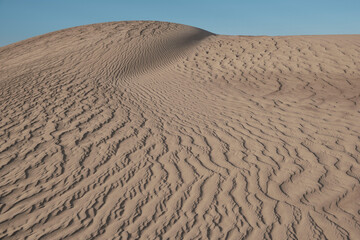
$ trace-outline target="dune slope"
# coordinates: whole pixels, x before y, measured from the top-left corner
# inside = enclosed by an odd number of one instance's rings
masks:
[[[267,37],[229,36],[216,35],[194,27],[162,22],[115,22],[77,27],[46,34],[0,48],[0,239],[168,239],[357,239],[360,235],[360,35]]]

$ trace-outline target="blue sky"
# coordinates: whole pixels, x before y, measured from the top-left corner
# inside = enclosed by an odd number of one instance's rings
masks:
[[[0,46],[2,46],[34,36],[57,30],[75,26],[102,22],[132,20],[154,20],[175,22],[198,27],[218,34],[241,35],[295,35],[330,34],[360,34],[360,0],[221,0],[184,0],[180,1],[168,0],[84,0],[0,0]]]

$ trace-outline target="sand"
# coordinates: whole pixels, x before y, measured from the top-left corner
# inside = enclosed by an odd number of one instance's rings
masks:
[[[163,22],[137,21],[97,24],[71,28],[35,37],[0,48],[0,239],[259,239],[360,239],[360,35],[255,37],[217,35],[193,27]]]

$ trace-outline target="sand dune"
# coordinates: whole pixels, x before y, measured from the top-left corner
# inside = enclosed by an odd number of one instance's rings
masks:
[[[271,37],[223,36],[188,26],[159,22],[116,22],[77,27],[46,34],[0,48],[0,239],[287,239],[360,239],[360,35]]]

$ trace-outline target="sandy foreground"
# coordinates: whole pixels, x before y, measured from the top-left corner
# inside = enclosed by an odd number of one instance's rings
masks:
[[[216,35],[194,27],[162,22],[115,22],[77,27],[46,34],[0,48],[0,239],[278,239],[360,239],[360,35],[263,37]]]

